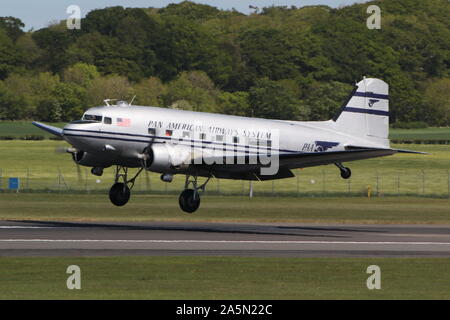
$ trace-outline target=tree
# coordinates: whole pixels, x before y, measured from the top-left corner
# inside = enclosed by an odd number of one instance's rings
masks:
[[[27,111],[25,107],[25,103],[22,96],[17,96],[10,92],[1,80],[0,83],[0,120],[14,120],[23,119],[27,117]]]
[[[249,92],[238,92],[240,91],[232,93],[226,92],[221,93],[218,97],[219,111],[221,113],[232,115],[243,116],[251,116],[251,111],[249,103]]]
[[[264,78],[256,81],[255,86],[250,88],[249,96],[249,100],[252,116],[265,118],[289,120],[306,120],[307,111],[301,104],[300,100],[293,95],[292,92],[275,81]]]
[[[93,80],[101,76],[97,70],[96,66],[85,63],[79,62],[65,69],[63,73],[63,80],[66,82],[72,83],[85,88],[89,87]]]
[[[137,80],[143,78],[144,74],[140,64],[138,48],[131,45],[122,44],[118,38],[105,36],[97,32],[86,34],[78,38],[77,42],[70,46],[68,53],[69,61],[74,63],[80,61],[89,64],[95,65],[99,71],[105,74],[116,74],[128,77],[131,80]]]
[[[40,49],[44,50],[44,54],[39,57],[38,66],[54,73],[62,71],[65,67],[69,65],[69,58],[66,51],[69,46],[74,40],[70,33],[66,29],[62,29],[58,26],[51,26],[51,27],[38,30],[32,34],[32,37]]]
[[[14,42],[24,33],[22,29],[26,26],[25,25],[20,19],[14,17],[8,16],[10,17],[0,17],[0,29],[3,29],[9,37]]]
[[[424,100],[425,107],[426,111],[426,120],[429,124],[441,126],[450,126],[450,81],[449,77],[444,79],[437,79],[429,83],[425,91]]]
[[[335,116],[346,99],[352,91],[352,86],[341,82],[331,81],[333,82],[314,82],[304,90],[305,94],[302,100],[305,106],[309,111],[309,120],[320,121],[332,119]]]
[[[128,101],[131,99],[132,89],[130,84],[126,77],[114,75],[110,75],[106,77],[100,77],[93,80],[86,93],[86,102],[88,106],[94,106],[103,105],[103,99],[114,99]]]
[[[0,29],[0,80],[5,79],[8,75],[10,73],[16,69],[17,67],[21,65],[21,56],[19,52],[12,42],[3,30]]]
[[[253,77],[267,77],[273,80],[278,80],[286,78],[292,78],[299,75],[299,65],[301,57],[301,53],[299,48],[292,38],[287,34],[281,31],[274,29],[256,29],[258,30],[249,31],[243,34],[240,40],[243,59],[253,75]]]
[[[133,94],[136,95],[136,99],[135,103],[140,105],[151,106],[163,106],[163,97],[167,92],[167,87],[163,84],[159,78],[153,77],[145,79],[136,84],[132,88]]]
[[[209,19],[213,18],[221,12],[217,8],[207,5],[203,4],[199,4],[189,1],[184,1],[178,4],[170,4],[164,8],[160,10],[160,15],[175,16],[179,16],[185,18],[189,20],[197,21]]]
[[[192,71],[190,72],[184,72],[176,79],[169,83],[167,93],[164,97],[164,102],[166,106],[175,106],[180,109],[182,105],[192,107],[192,110],[197,111],[202,111],[213,112],[217,110],[216,102],[217,92],[214,86],[214,84],[204,72],[200,71]],[[180,103],[181,99],[185,102]]]

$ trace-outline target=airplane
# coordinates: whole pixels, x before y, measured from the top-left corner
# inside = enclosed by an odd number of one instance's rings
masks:
[[[66,150],[77,164],[90,167],[92,175],[101,176],[105,168],[115,166],[115,180],[109,192],[109,198],[114,205],[123,207],[128,201],[136,179],[143,170],[160,173],[162,182],[171,182],[176,174],[185,175],[185,186],[179,197],[180,208],[187,213],[194,213],[200,207],[200,192],[205,191],[206,185],[211,178],[251,180],[261,181],[294,177],[292,169],[333,164],[337,166],[343,179],[351,178],[351,170],[343,162],[386,156],[398,153],[425,153],[391,148],[388,137],[389,123],[389,105],[388,84],[380,79],[364,77],[355,87],[335,117],[327,121],[302,121],[263,119],[145,106],[136,106],[123,101],[110,104],[111,100],[105,100],[105,105],[88,109],[80,120],[70,122],[63,129],[33,121],[35,126],[62,138],[72,146]],[[138,171],[129,177],[128,172],[134,167]],[[199,177],[206,178],[205,182],[199,184]]]

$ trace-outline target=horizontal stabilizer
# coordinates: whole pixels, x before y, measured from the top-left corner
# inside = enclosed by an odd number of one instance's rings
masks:
[[[406,150],[400,149],[392,149],[398,153],[404,153],[413,154],[417,154],[430,155],[430,153],[423,152],[417,151]]]

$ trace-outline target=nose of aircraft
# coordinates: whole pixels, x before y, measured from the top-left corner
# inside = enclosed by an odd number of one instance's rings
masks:
[[[89,135],[96,134],[94,133],[100,129],[97,123],[89,123],[82,121],[73,121],[64,126],[63,131],[62,129],[63,138],[69,143],[79,150],[83,150],[90,149]]]

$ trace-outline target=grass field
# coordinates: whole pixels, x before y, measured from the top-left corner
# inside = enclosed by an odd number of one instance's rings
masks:
[[[107,195],[39,194],[0,194],[0,220],[53,220],[76,221],[182,221],[269,222],[374,223],[403,223],[450,224],[450,218],[449,199],[428,199],[403,197],[376,198],[372,199],[360,198],[303,198],[263,197],[259,198],[206,196],[202,197],[202,207],[195,213],[190,215],[184,213],[179,209],[177,196],[134,195],[128,204],[124,207],[115,207],[110,203]]]
[[[389,135],[391,139],[419,140],[450,140],[450,127],[443,127],[441,128],[433,128],[411,129],[390,129],[389,131],[390,135]]]
[[[32,121],[0,121],[0,136],[5,136],[20,137],[28,135],[38,135],[43,136],[48,139],[51,135],[51,134],[38,128],[31,124]],[[51,125],[59,127],[62,127],[66,124],[61,122],[62,123],[52,123]]]
[[[355,259],[323,258],[305,259],[289,258],[185,257],[108,257],[96,258],[70,257],[47,258],[0,258],[0,299],[256,299],[260,300],[273,299],[450,299],[450,259],[418,259],[366,258]],[[66,270],[68,266],[75,264],[81,268],[81,290],[68,290],[66,286],[67,277]],[[381,290],[368,290],[366,286],[368,276],[366,272],[368,265],[378,265],[381,270]]]
[[[297,177],[275,181],[257,182],[253,184],[255,196],[266,194],[341,194],[366,195],[369,185],[373,194],[388,195],[434,195],[445,197],[450,196],[450,145],[394,145],[394,147],[429,152],[429,155],[397,154],[393,156],[347,163],[352,170],[352,178],[348,180],[341,179],[337,168],[333,165],[294,170]],[[101,178],[90,175],[89,168],[81,167],[79,173],[69,154],[54,153],[57,147],[66,145],[65,142],[48,140],[40,141],[16,141],[0,141],[0,179],[0,187],[7,188],[7,177],[21,177],[21,189],[46,190],[77,190],[81,191],[108,190],[113,182],[113,168],[106,169],[104,174]],[[160,181],[158,174],[144,173],[137,180],[135,190],[150,193],[177,193],[183,188],[184,176],[176,176],[173,182],[168,184]],[[209,184],[207,190],[214,193],[243,195],[248,194],[250,182],[213,179]]]

